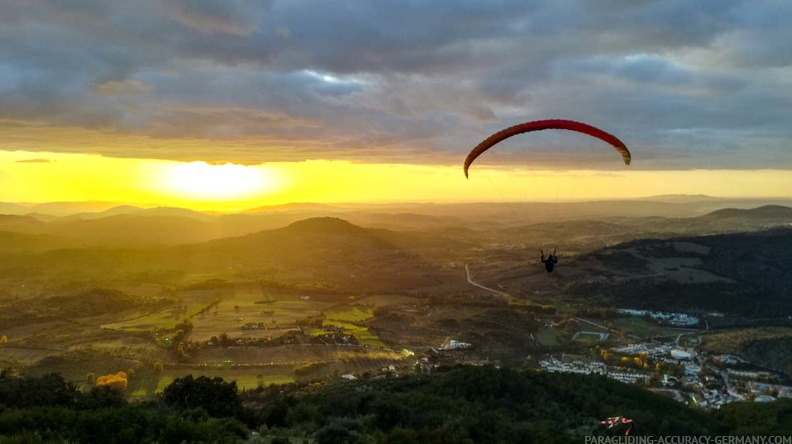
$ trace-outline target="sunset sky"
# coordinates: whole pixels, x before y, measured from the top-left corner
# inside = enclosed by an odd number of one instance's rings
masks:
[[[229,210],[291,202],[454,201],[617,198],[679,193],[721,196],[792,196],[792,2],[781,0],[602,0],[536,1],[272,0],[135,0],[11,0],[0,3],[0,202],[29,202],[101,200]],[[634,154],[630,167],[605,143],[576,133],[553,131],[516,136],[479,158],[466,180],[460,168],[467,152],[492,132],[524,121],[551,118],[585,121],[620,137]]]

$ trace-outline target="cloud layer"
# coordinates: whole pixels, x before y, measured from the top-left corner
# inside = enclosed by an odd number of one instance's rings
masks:
[[[634,168],[792,168],[792,2],[766,0],[670,0],[456,1],[230,0],[104,1],[13,0],[0,3],[0,150],[91,152],[111,156],[254,163],[278,160],[345,159],[368,162],[460,163],[466,152],[493,131],[527,120],[561,118],[585,121],[618,135],[634,151]],[[543,168],[618,167],[621,161],[596,151],[597,143],[565,135],[522,138],[513,149],[515,162],[524,151],[532,165]]]

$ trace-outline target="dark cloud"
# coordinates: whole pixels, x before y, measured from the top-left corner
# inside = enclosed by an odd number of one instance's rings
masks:
[[[792,3],[775,1],[701,0],[501,1],[458,0],[445,2],[336,0],[181,0],[99,1],[11,0],[0,4],[0,132],[8,135],[0,149],[79,151],[90,142],[91,133],[148,142],[91,145],[93,151],[110,156],[253,162],[274,159],[344,158],[361,161],[454,162],[489,133],[521,121],[557,117],[586,121],[606,128],[636,147],[636,168],[792,168],[792,156],[783,143],[791,137],[792,79]],[[556,165],[605,161],[589,154],[590,146],[567,136],[524,137],[518,144]],[[77,134],[69,144],[46,138],[44,134],[71,129]],[[216,148],[192,148],[179,140],[214,140]],[[24,121],[50,130],[22,134],[16,125]]]
[[[17,160],[16,163],[49,163],[54,161],[49,159],[44,159],[36,158],[38,159],[33,159]]]
[[[247,0],[173,0],[162,4],[170,11],[173,18],[186,27],[210,34],[223,33],[241,35],[248,35],[257,29],[259,24],[259,17],[255,14],[251,14],[251,11],[261,7],[268,7],[270,2]]]

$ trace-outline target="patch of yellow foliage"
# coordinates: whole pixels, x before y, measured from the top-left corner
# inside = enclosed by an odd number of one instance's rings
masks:
[[[122,371],[117,372],[119,373],[114,374],[99,376],[96,380],[96,386],[108,386],[114,389],[121,391],[126,391],[128,384],[128,378],[126,373]]]

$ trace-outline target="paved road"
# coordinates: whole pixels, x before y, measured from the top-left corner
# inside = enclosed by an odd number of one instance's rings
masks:
[[[510,295],[506,293],[487,287],[473,281],[469,270],[468,264],[465,264],[465,268],[467,277],[467,282],[472,285],[493,293],[505,296],[510,297]]]
[[[619,333],[621,331],[611,328],[605,326],[582,318],[576,317],[573,318],[581,322],[586,323],[593,326],[615,333]]]

